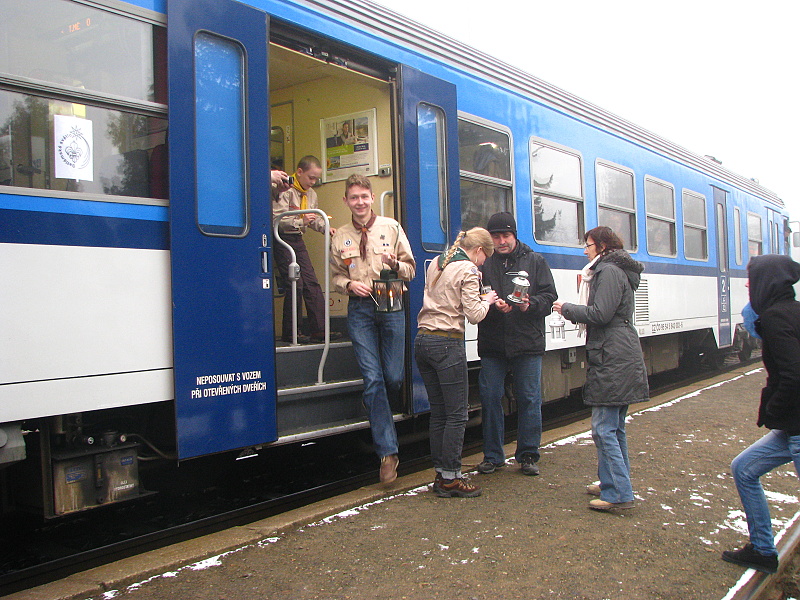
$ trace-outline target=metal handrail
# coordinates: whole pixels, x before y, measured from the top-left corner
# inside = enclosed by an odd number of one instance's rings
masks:
[[[379,204],[380,215],[385,217],[385,206],[384,204],[386,196],[390,196],[394,197],[394,191],[388,190],[382,193],[380,197]]]
[[[292,289],[292,304],[293,340],[292,345],[298,345],[297,339],[298,331],[297,298],[297,279],[299,279],[299,266],[296,260],[296,254],[293,248],[279,236],[279,223],[284,217],[312,213],[319,214],[323,219],[324,223],[325,249],[324,253],[325,273],[324,278],[325,284],[324,289],[325,305],[324,309],[325,331],[324,347],[318,368],[317,385],[323,384],[323,372],[330,346],[330,223],[327,214],[320,209],[309,209],[288,210],[275,216],[273,226],[274,240],[288,249],[291,256],[291,262],[289,266],[289,273]]]

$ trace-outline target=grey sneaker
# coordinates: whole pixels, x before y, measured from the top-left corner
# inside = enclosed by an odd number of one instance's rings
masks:
[[[498,469],[504,466],[505,463],[496,464],[488,460],[485,460],[477,465],[476,469],[479,473],[484,474],[489,474],[494,473]]]
[[[532,476],[536,476],[540,474],[540,472],[535,459],[532,454],[524,454],[520,461],[521,470],[524,475]]]

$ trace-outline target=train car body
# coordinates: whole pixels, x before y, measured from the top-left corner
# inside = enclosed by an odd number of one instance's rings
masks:
[[[774,193],[569,94],[367,1],[93,0],[10,0],[0,34],[0,268],[6,276],[0,290],[0,464],[7,509],[36,504],[50,517],[134,497],[140,492],[135,462],[152,447],[173,460],[257,449],[365,426],[360,377],[348,342],[301,346],[276,342],[284,293],[275,276],[270,167],[292,172],[299,157],[313,153],[325,163],[318,198],[333,227],[351,218],[342,201],[346,176],[357,171],[370,177],[376,194],[375,210],[400,220],[413,246],[419,270],[407,293],[409,383],[395,412],[401,420],[427,411],[426,395],[412,364],[411,348],[424,285],[424,265],[450,244],[460,229],[484,224],[492,213],[506,209],[516,215],[519,239],[544,255],[554,273],[560,299],[576,301],[584,232],[601,223],[620,233],[633,257],[647,265],[634,316],[651,373],[748,347],[741,323],[748,256],[770,252],[788,253],[788,213]],[[561,398],[582,385],[585,371],[582,344],[575,327],[551,315],[543,373],[545,400]],[[330,326],[343,331],[348,299],[329,288],[324,237],[310,231],[305,237],[327,296]],[[479,365],[472,328],[467,341],[474,367]]]

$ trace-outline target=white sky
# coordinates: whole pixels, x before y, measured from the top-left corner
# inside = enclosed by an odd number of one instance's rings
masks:
[[[793,219],[800,219],[800,193],[796,181],[800,160],[800,0],[674,0],[670,1],[636,0],[374,0],[379,3],[547,81],[682,146],[696,154],[715,156],[727,169],[754,179],[783,198]]]

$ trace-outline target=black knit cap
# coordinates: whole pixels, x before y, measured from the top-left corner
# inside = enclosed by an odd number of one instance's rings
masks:
[[[499,212],[490,217],[486,228],[489,233],[511,232],[516,238],[517,232],[516,222],[513,215],[508,212]]]

